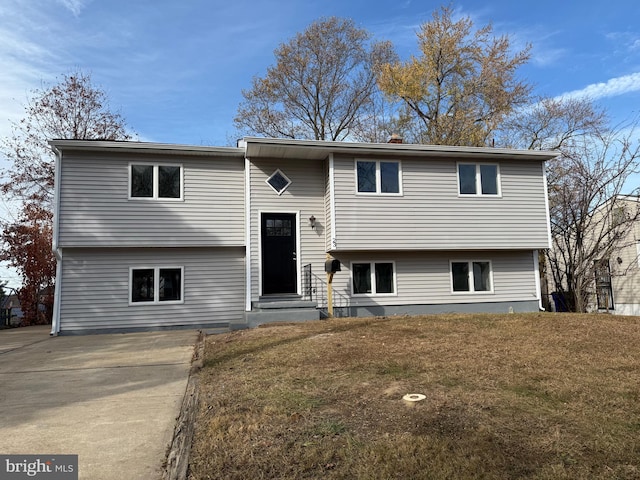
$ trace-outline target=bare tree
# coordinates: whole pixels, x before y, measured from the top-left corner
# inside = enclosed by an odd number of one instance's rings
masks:
[[[20,207],[14,220],[0,222],[0,260],[6,261],[22,275],[23,284],[18,293],[25,312],[25,322],[51,321],[51,290],[54,284],[55,260],[51,250],[52,220],[52,204],[54,181],[54,156],[47,142],[51,139],[87,139],[126,140],[131,138],[123,118],[109,109],[106,93],[92,85],[90,75],[80,72],[63,75],[59,83],[49,87],[33,91],[25,107],[25,117],[13,126],[12,135],[0,143],[1,150],[12,165],[3,175],[8,180],[0,185],[0,191],[4,196],[14,199]],[[44,313],[37,305],[45,305]]]
[[[517,69],[529,60],[529,47],[512,55],[512,46],[507,36],[494,37],[491,24],[474,31],[471,17],[464,17],[457,21],[452,18],[454,13],[451,7],[443,7],[438,11],[434,11],[432,20],[422,25],[417,35],[420,55],[405,62],[388,63],[381,66],[379,80],[381,90],[392,99],[399,100],[403,106],[400,111],[401,118],[414,141],[421,143],[481,146],[488,144],[493,132],[499,127],[506,116],[516,108],[526,103],[531,89],[529,85],[516,77]]]
[[[4,174],[9,180],[0,185],[0,191],[6,195],[17,197],[22,200],[50,203],[52,197],[54,177],[54,156],[47,143],[49,139],[84,139],[129,140],[131,136],[121,115],[110,110],[105,92],[92,85],[90,75],[79,71],[63,75],[58,84],[45,88],[34,90],[25,107],[25,117],[13,125],[11,136],[2,140],[0,148],[12,165]]]
[[[586,311],[593,302],[597,284],[596,275],[604,263],[621,250],[635,244],[633,230],[640,217],[639,189],[628,190],[628,182],[631,176],[640,172],[640,148],[635,137],[635,129],[616,129],[601,135],[588,135],[577,138],[570,149],[565,149],[563,156],[548,167],[549,200],[552,243],[552,248],[548,250],[547,257],[555,290],[565,294],[578,312]]]
[[[376,87],[375,65],[392,60],[393,54],[389,42],[376,42],[369,44],[370,36],[365,30],[357,28],[352,20],[331,17],[316,21],[290,41],[279,46],[275,51],[276,64],[268,69],[264,78],[253,78],[252,89],[242,91],[244,100],[240,105],[234,121],[237,128],[245,132],[273,137],[300,138],[323,140],[343,140],[356,130],[363,132],[363,123],[370,119]]]
[[[539,256],[544,291],[547,281],[551,281],[553,289],[566,300],[568,309],[583,311],[589,307],[595,292],[596,267],[615,252],[629,246],[629,235],[638,217],[633,191],[628,190],[628,180],[638,169],[638,151],[633,142],[634,126],[611,128],[605,111],[588,98],[541,98],[530,105],[519,109],[505,120],[498,135],[498,144],[502,146],[531,149],[557,150],[561,153],[557,160],[548,162],[546,171],[548,183],[552,247]]]
[[[608,128],[608,117],[605,111],[596,105],[588,98],[556,98],[545,97],[534,99],[531,103],[521,107],[505,118],[496,133],[497,145],[507,147],[538,150],[557,150],[563,152],[570,156],[576,140],[589,135],[597,135]]]

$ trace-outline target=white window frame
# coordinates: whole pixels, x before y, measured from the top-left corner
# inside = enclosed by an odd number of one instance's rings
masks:
[[[403,179],[402,162],[398,160],[376,160],[361,158],[359,159],[355,159],[354,164],[355,189],[356,195],[371,196],[403,196]],[[358,162],[376,163],[376,192],[360,192],[358,189]],[[382,185],[381,172],[381,163],[396,163],[398,166],[398,182],[399,192],[381,192]]]
[[[168,202],[184,201],[184,169],[183,164],[165,163],[139,162],[130,162],[128,166],[128,199],[136,201],[170,201]],[[132,196],[132,168],[134,165],[153,166],[153,176],[152,180],[153,184],[153,197],[140,197]],[[180,170],[180,198],[163,197],[159,197],[159,188],[158,184],[159,180],[159,175],[158,170],[160,166],[167,167],[178,167]]]
[[[475,162],[456,162],[456,177],[458,193],[458,197],[473,197],[496,198],[502,198],[500,163],[482,162],[479,163]],[[482,194],[481,171],[481,165],[496,166],[496,174],[497,194]],[[472,194],[468,193],[461,193],[460,176],[460,165],[475,165],[475,181],[476,193]]]
[[[170,265],[163,265],[161,266],[137,266],[129,267],[129,281],[128,285],[129,293],[129,306],[154,305],[161,305],[184,304],[184,266]],[[136,270],[154,270],[154,297],[153,301],[145,301],[133,302],[132,294],[133,286],[133,272]],[[162,269],[179,269],[181,273],[180,286],[180,290],[181,296],[180,300],[160,301],[159,296],[160,295],[159,288],[160,278],[159,271]]]
[[[270,188],[279,196],[280,196],[289,188],[292,183],[292,182],[280,169],[276,169],[265,181]],[[280,191],[277,191],[269,182],[269,180],[278,174],[280,175],[287,181],[287,185]]]
[[[351,296],[356,297],[393,297],[398,295],[397,290],[397,277],[396,262],[392,260],[359,260],[350,262],[350,282]],[[383,263],[388,263],[392,264],[393,278],[393,292],[389,293],[376,293],[375,270],[375,264],[381,264]],[[371,293],[354,293],[354,264],[370,264],[371,286]]]
[[[483,259],[473,259],[469,260],[465,259],[454,259],[449,262],[450,289],[452,294],[457,295],[483,295],[494,294],[494,286],[493,265],[491,260]],[[485,291],[475,291],[475,286],[473,268],[473,263],[489,263],[489,275],[490,289]],[[469,290],[467,291],[455,291],[454,289],[453,266],[452,268],[453,263],[467,263],[469,272],[468,274]]]

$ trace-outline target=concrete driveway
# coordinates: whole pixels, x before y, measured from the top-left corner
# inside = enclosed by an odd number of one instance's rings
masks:
[[[100,335],[49,337],[49,327],[27,327],[0,331],[0,454],[79,454],[79,479],[156,479],[162,476],[162,466],[184,395],[198,332],[192,330]]]

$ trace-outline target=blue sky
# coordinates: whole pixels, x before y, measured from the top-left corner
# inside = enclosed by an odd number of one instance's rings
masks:
[[[229,2],[197,0],[2,0],[0,7],[0,138],[10,134],[10,120],[20,120],[29,91],[77,68],[91,73],[95,84],[107,92],[113,109],[119,111],[143,141],[215,145],[229,145],[237,136],[232,121],[241,97],[241,89],[249,87],[253,76],[261,76],[273,62],[273,50],[321,16],[351,17],[357,25],[370,31],[376,39],[392,41],[402,59],[417,52],[415,34],[421,23],[428,21],[441,2],[402,0],[299,0],[259,1],[237,0]],[[640,103],[640,4],[635,0],[586,1],[581,2],[490,0],[482,2],[460,1],[453,4],[457,13],[470,16],[478,27],[492,22],[496,34],[508,34],[516,49],[532,43],[532,59],[519,73],[535,85],[536,94],[552,96],[588,94],[620,121],[638,114]],[[0,169],[8,165],[0,158]]]

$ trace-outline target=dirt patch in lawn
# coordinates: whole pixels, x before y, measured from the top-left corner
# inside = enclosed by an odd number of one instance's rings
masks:
[[[304,478],[496,478],[556,479],[561,478],[640,478],[640,319],[632,317],[541,313],[522,315],[449,315],[331,320],[301,324],[280,325],[208,337],[201,377],[200,405],[190,463],[191,479]],[[416,402],[403,401],[404,394],[423,394],[426,399]]]

